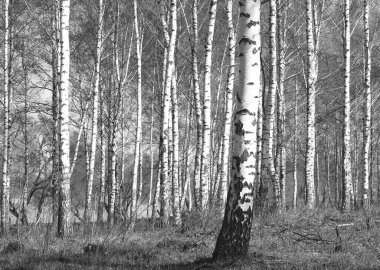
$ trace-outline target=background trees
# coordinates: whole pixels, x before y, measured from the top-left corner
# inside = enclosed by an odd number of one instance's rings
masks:
[[[225,1],[172,0],[155,3],[146,0],[133,3],[122,1],[12,1],[8,24],[4,19],[2,55],[4,92],[1,130],[3,135],[2,230],[6,231],[10,212],[12,223],[22,216],[29,222],[54,222],[62,235],[70,229],[70,214],[74,221],[95,221],[124,222],[127,228],[140,216],[160,217],[165,225],[170,224],[170,216],[175,215],[177,225],[181,224],[181,212],[208,210],[216,206],[224,207],[230,182],[235,183],[231,171],[234,160],[230,153],[237,143],[229,138],[239,127],[238,118],[232,119],[232,109],[243,102],[242,95],[232,103],[233,90],[242,84],[234,76],[236,44],[245,47],[235,41],[236,23],[240,13],[237,3]],[[377,21],[380,9],[370,1],[333,1],[328,5],[322,0],[301,2],[293,1],[263,1],[260,13],[261,45],[262,68],[253,70],[258,101],[256,125],[255,154],[256,179],[252,182],[255,209],[284,209],[305,204],[310,208],[318,206],[352,209],[377,202],[379,172],[374,165],[379,163],[378,112],[378,46]],[[245,64],[237,51],[236,64]]]

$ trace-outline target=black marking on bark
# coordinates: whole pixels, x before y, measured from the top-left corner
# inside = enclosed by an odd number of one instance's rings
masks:
[[[247,109],[243,109],[241,110],[236,112],[236,114],[241,115],[255,115]]]
[[[247,85],[254,85],[254,82],[248,82]]]
[[[252,51],[253,54],[255,54],[260,50],[255,48],[254,48]]]
[[[249,28],[253,26],[255,26],[259,24],[259,22],[254,21],[250,20],[250,21],[247,25],[248,29]]]
[[[240,97],[238,92],[237,91],[236,98],[237,96],[237,100],[240,104],[242,101]],[[239,72],[240,72],[240,71],[239,70]]]
[[[249,45],[255,44],[255,41],[246,36],[244,36],[240,39],[239,44],[240,46],[242,42],[245,42],[251,44]]]
[[[250,14],[249,13],[241,12],[240,15],[240,17],[243,17],[250,18]]]
[[[239,120],[238,122],[234,124],[235,126],[235,133],[240,136],[244,136],[245,132],[243,128],[243,123]]]
[[[251,140],[244,140],[244,144],[250,144]]]
[[[243,163],[247,161],[250,155],[246,149],[245,149],[243,153],[240,158],[241,163]]]

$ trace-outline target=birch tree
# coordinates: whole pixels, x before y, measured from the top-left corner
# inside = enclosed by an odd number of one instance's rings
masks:
[[[91,221],[91,216],[92,192],[95,170],[95,161],[97,144],[98,128],[99,95],[100,75],[100,68],[102,51],[103,35],[103,19],[104,7],[103,0],[99,0],[98,20],[97,43],[96,48],[95,71],[95,80],[92,94],[93,102],[92,126],[91,141],[91,150],[89,162],[89,173],[87,186],[86,193],[86,197],[84,215],[85,220]]]
[[[137,0],[133,0],[134,14],[134,22],[136,38],[136,45],[137,67],[137,118],[136,137],[135,150],[134,165],[132,183],[132,190],[131,213],[131,220],[132,218],[131,228],[133,228],[137,212],[137,186],[139,169],[140,159],[141,142],[142,122],[141,117],[142,119],[142,88],[141,65],[141,47],[140,42],[139,23],[137,9]]]
[[[316,68],[316,60],[315,39],[315,35],[313,25],[313,9],[312,0],[306,0],[306,25],[307,47],[307,114],[307,131],[306,154],[306,186],[307,192],[306,199],[308,208],[315,208],[315,195],[314,180],[315,146],[315,93],[316,75],[317,77]]]
[[[196,134],[197,134],[195,158],[194,167],[194,172],[195,202],[196,206],[200,206],[200,175],[201,170],[200,168],[201,164],[202,142],[202,113],[200,91],[199,81],[198,64],[198,49],[197,49],[199,41],[198,24],[198,0],[193,0],[192,13],[193,24],[192,25],[193,37],[192,50],[192,69],[194,96],[194,101],[196,121]]]
[[[9,155],[10,143],[9,132],[11,124],[10,115],[10,34],[10,21],[9,14],[10,4],[9,0],[4,0],[4,26],[5,30],[4,35],[4,100],[3,98],[4,106],[4,114],[3,119],[4,123],[3,140],[3,149],[2,172],[1,204],[1,234],[7,234],[9,230],[9,208],[10,192],[9,165]]]
[[[261,68],[260,51],[261,47],[260,30],[260,1],[252,0],[241,0],[240,5],[239,30],[240,66],[239,69],[239,85],[236,95],[236,106],[234,114],[234,130],[233,135],[234,145],[232,155],[231,174],[231,178],[223,223],[218,237],[213,255],[214,259],[236,258],[246,255],[248,251],[253,214],[252,210],[253,206],[253,190],[255,173],[257,117],[259,93],[261,85],[260,74]]]
[[[229,38],[228,39],[228,53],[230,62],[229,63],[229,70],[227,82],[226,98],[225,103],[225,109],[224,130],[222,146],[222,154],[221,179],[220,201],[223,208],[227,199],[228,177],[228,173],[230,141],[231,126],[233,109],[233,93],[235,74],[235,42],[236,42],[234,25],[232,13],[233,4],[233,0],[228,0],[227,5],[228,29]]]
[[[205,44],[206,51],[205,60],[204,83],[204,91],[203,114],[203,137],[202,146],[201,169],[201,191],[200,195],[201,209],[205,209],[208,207],[209,197],[209,189],[211,173],[211,169],[210,165],[211,159],[211,70],[212,58],[213,42],[215,26],[217,6],[217,0],[211,0],[210,4],[208,29],[206,39],[206,46]]]
[[[351,160],[351,136],[350,127],[351,121],[350,114],[351,110],[350,91],[350,74],[351,70],[350,66],[351,62],[350,60],[351,52],[351,44],[350,40],[351,38],[350,15],[350,0],[345,0],[344,7],[345,11],[344,16],[345,21],[344,26],[345,31],[344,36],[345,40],[344,41],[345,76],[344,91],[344,127],[343,125],[344,132],[343,155],[343,179],[342,184],[343,192],[342,209],[349,211],[351,208],[351,201],[353,200],[352,187]]]
[[[364,125],[365,123],[364,132],[364,139],[363,137],[364,145],[364,168],[363,177],[364,181],[363,198],[363,204],[365,209],[369,210],[370,201],[368,197],[369,191],[369,186],[370,164],[369,157],[371,141],[371,102],[372,104],[371,95],[371,53],[369,43],[369,0],[364,0],[364,14],[363,18],[364,22],[364,31],[365,35],[364,44],[364,58],[365,72],[364,77],[365,99],[365,106]]]
[[[263,124],[263,143],[264,141],[263,150],[262,175],[265,186],[268,186],[269,182],[272,181],[274,209],[280,207],[280,189],[279,176],[276,171],[273,154],[274,136],[275,110],[275,105],[277,86],[277,14],[277,0],[272,0],[268,3],[270,4],[270,15],[269,30],[270,34],[269,39],[269,56],[270,60],[269,75],[269,85],[265,107],[265,116]]]
[[[175,51],[175,47],[177,35],[177,0],[171,0],[170,5],[171,29],[167,58],[167,62],[165,84],[163,96],[163,105],[162,126],[161,139],[160,137],[161,145],[161,177],[162,187],[161,187],[163,194],[162,202],[162,206],[163,212],[162,211],[163,224],[166,225],[169,223],[170,186],[168,174],[168,168],[169,170],[168,161],[168,136],[169,132],[168,129],[169,125],[170,101],[172,76],[174,71]]]
[[[69,89],[70,55],[69,32],[70,10],[70,0],[62,0],[60,4],[61,17],[60,24],[60,84],[59,86],[61,103],[60,106],[60,134],[61,144],[59,164],[61,168],[60,183],[58,198],[58,236],[62,237],[70,233],[71,219],[71,208],[70,185],[70,152],[69,113]]]

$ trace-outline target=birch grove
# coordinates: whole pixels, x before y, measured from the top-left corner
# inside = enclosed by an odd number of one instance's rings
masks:
[[[257,0],[221,1],[214,0],[106,1],[14,1],[4,0],[2,12],[2,91],[0,101],[2,166],[0,217],[0,247],[7,263],[29,260],[29,253],[6,255],[7,246],[13,238],[24,252],[37,242],[42,247],[41,254],[67,255],[58,244],[63,242],[72,256],[80,251],[89,256],[111,256],[104,268],[114,264],[119,255],[108,250],[119,244],[133,247],[133,256],[125,255],[120,265],[134,265],[140,267],[185,267],[181,260],[190,254],[213,254],[212,258],[188,263],[198,269],[226,260],[244,264],[246,260],[235,260],[260,251],[265,256],[268,250],[274,253],[299,246],[302,251],[327,248],[331,259],[361,250],[360,255],[346,263],[361,262],[376,255],[372,248],[378,214],[380,167],[379,47],[380,39],[377,26],[380,10],[375,1],[325,0]],[[366,231],[368,246],[356,245]],[[76,236],[85,247],[72,249]],[[289,262],[277,257],[270,261],[270,268],[275,261]],[[167,256],[154,256],[160,251],[163,247]],[[80,258],[74,255],[70,262],[79,263]],[[149,263],[157,258],[159,265]],[[310,238],[316,232],[319,239]]]

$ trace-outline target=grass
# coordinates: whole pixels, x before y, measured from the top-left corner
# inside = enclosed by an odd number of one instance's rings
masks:
[[[151,229],[146,220],[140,220],[133,232],[126,230],[122,224],[109,228],[105,225],[79,225],[74,228],[73,234],[64,239],[58,239],[47,225],[20,227],[19,232],[13,231],[12,236],[0,238],[0,269],[163,269],[332,269],[380,269],[380,209],[374,209],[369,224],[363,212],[356,212],[343,214],[335,210],[325,210],[319,209],[314,211],[305,210],[289,211],[283,214],[271,214],[254,218],[249,254],[246,258],[227,262],[211,262],[207,259],[211,257],[221,221],[217,211],[208,214],[195,213],[184,218],[184,224],[182,228]],[[20,242],[23,248],[9,251],[9,243]],[[84,252],[84,248],[90,244],[100,248],[92,249],[93,252]]]

